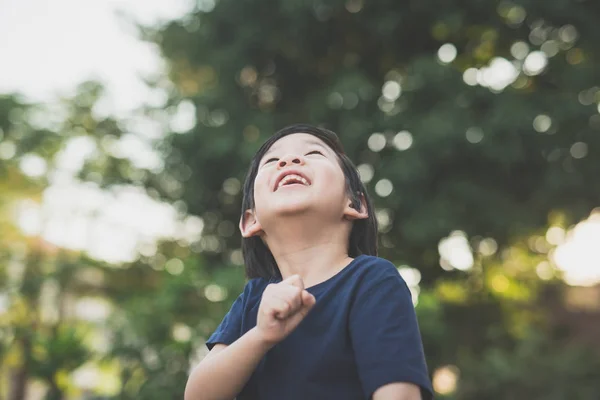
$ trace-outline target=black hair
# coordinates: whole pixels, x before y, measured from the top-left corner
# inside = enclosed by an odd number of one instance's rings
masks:
[[[359,211],[361,205],[361,197],[363,195],[368,214],[368,218],[355,220],[350,233],[348,245],[348,256],[354,257],[364,254],[377,256],[377,221],[374,214],[374,210],[366,189],[360,178],[357,168],[345,153],[342,145],[337,135],[330,130],[305,124],[296,124],[281,129],[268,139],[259,149],[253,158],[243,186],[242,219],[246,210],[254,209],[254,183],[258,170],[260,161],[264,155],[276,141],[291,134],[304,133],[312,135],[320,139],[334,151],[338,158],[339,163],[345,177],[348,194],[351,200],[351,206]],[[242,239],[242,249],[245,266],[246,274],[249,279],[260,277],[268,279],[275,278],[281,278],[281,274],[272,254],[260,237],[255,236]]]

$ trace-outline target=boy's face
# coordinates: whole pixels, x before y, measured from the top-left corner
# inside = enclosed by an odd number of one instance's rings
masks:
[[[277,223],[277,217],[285,215],[318,215],[321,221],[338,222],[343,219],[349,200],[347,196],[345,178],[334,151],[318,138],[310,134],[299,133],[286,136],[274,143],[260,161],[254,184],[255,218],[260,222],[261,228],[266,231],[271,224]]]

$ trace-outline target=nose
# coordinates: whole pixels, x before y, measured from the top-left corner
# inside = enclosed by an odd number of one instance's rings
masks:
[[[288,167],[292,165],[292,164],[297,165],[303,165],[304,163],[304,158],[301,156],[293,155],[289,154],[279,159],[278,164],[278,169],[280,169],[287,166]]]

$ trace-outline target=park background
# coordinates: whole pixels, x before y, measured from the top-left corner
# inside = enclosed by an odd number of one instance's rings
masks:
[[[500,1],[468,0],[379,0],[205,0],[149,1],[1,0],[0,15],[0,400],[182,399],[189,368],[206,354],[203,345],[244,285],[238,222],[244,173],[254,152],[267,137],[290,122],[316,123],[337,131],[374,199],[380,230],[380,255],[394,262],[411,289],[438,399],[491,399],[600,400],[600,193],[600,3],[595,0]]]

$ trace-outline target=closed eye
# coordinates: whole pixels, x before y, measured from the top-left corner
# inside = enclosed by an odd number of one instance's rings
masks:
[[[316,154],[322,155],[324,154],[320,151],[318,150],[314,150],[309,152],[305,155],[309,155]]]
[[[266,161],[265,161],[263,165],[266,164],[270,163],[271,162],[276,161],[279,159],[277,158],[273,157],[275,158],[271,158]]]

